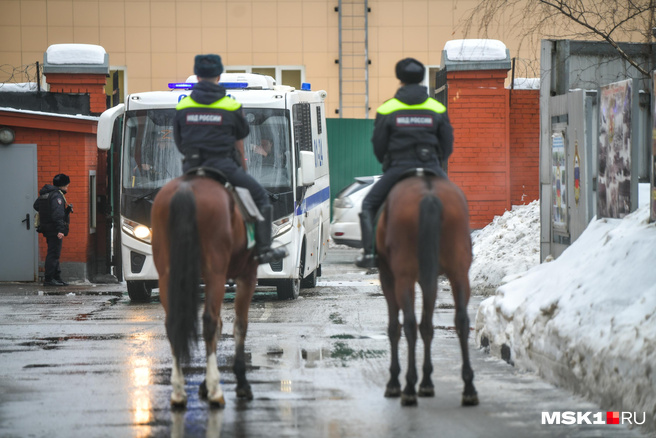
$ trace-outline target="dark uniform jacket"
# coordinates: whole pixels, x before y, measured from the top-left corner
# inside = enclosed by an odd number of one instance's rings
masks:
[[[241,166],[241,159],[236,151],[235,142],[244,138],[249,134],[249,127],[241,112],[241,104],[226,95],[226,90],[222,86],[208,82],[202,81],[194,86],[190,95],[178,103],[174,120],[174,136],[176,144],[181,153],[185,155],[184,170],[201,165],[220,168],[221,159],[230,158],[234,160]]]
[[[70,221],[69,214],[66,208],[66,201],[63,193],[55,185],[46,184],[40,191],[39,196],[35,201],[33,207],[39,214],[40,225],[38,230],[46,236],[55,236],[60,232],[67,236],[69,231],[69,225]]]
[[[401,87],[396,93],[394,98],[387,101],[378,108],[372,140],[375,156],[382,163],[384,171],[393,166],[439,167],[439,163],[447,159],[453,150],[453,130],[448,118],[445,107],[441,103],[427,95],[426,88],[419,85],[412,84]]]

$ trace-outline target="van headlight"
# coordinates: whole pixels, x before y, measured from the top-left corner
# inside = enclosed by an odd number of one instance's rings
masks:
[[[122,218],[122,227],[123,231],[132,236],[140,240],[150,244],[152,236],[152,230],[148,227],[128,219]]]
[[[272,238],[275,238],[287,232],[292,229],[292,224],[293,214],[279,219],[272,222]]]

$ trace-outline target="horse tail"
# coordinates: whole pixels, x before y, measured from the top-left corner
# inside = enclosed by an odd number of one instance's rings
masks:
[[[170,202],[169,228],[170,246],[170,254],[168,300],[169,307],[166,324],[168,336],[172,346],[173,354],[176,358],[184,362],[188,362],[191,356],[191,346],[197,342],[198,324],[197,310],[199,298],[200,264],[200,248],[196,212],[196,202],[189,183],[182,182]]]
[[[422,289],[436,283],[439,270],[439,249],[441,230],[443,205],[439,198],[432,193],[427,193],[420,202],[419,223],[418,255],[419,269],[419,282]]]

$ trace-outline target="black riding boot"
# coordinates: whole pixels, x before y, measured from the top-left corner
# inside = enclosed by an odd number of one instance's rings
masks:
[[[355,261],[356,266],[363,268],[372,268],[377,266],[377,261],[374,253],[373,230],[374,225],[373,223],[374,219],[373,214],[369,211],[364,210],[360,213],[361,233],[363,252],[364,253],[357,257]]]
[[[255,234],[257,258],[259,265],[281,260],[288,255],[287,250],[283,247],[272,249],[271,246],[272,235],[271,237],[272,215],[272,206],[267,206],[262,209],[261,213],[265,220],[256,222],[255,230]]]

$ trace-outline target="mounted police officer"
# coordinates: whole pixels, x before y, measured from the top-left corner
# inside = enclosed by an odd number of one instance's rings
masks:
[[[383,165],[383,175],[373,187],[363,201],[360,217],[362,236],[363,254],[356,259],[355,264],[360,267],[375,267],[377,262],[374,252],[374,239],[373,232],[375,215],[395,183],[399,181],[408,170],[415,168],[422,168],[430,170],[441,176],[447,177],[440,164],[449,157],[453,149],[453,130],[444,106],[436,100],[428,96],[426,88],[419,85],[425,74],[425,66],[414,58],[406,58],[396,63],[396,76],[402,82],[393,99],[388,100],[378,108],[372,140],[375,156]]]
[[[260,264],[268,263],[282,259],[288,254],[284,248],[271,249],[271,240],[272,208],[267,192],[256,180],[246,173],[243,139],[249,135],[249,126],[242,114],[240,104],[226,94],[226,89],[217,83],[224,68],[220,56],[215,54],[195,56],[194,73],[198,79],[189,96],[184,98],[178,103],[174,120],[174,136],[177,147],[184,156],[183,172],[195,167],[208,167],[221,171],[232,185],[248,189],[264,219],[256,224],[255,234],[257,258]]]
[[[59,260],[61,254],[63,238],[68,235],[70,219],[69,215],[72,211],[72,204],[67,205],[65,197],[70,183],[70,178],[64,174],[58,174],[53,179],[53,185],[47,184],[40,190],[38,199],[34,202],[33,208],[39,212],[39,224],[37,231],[44,234],[47,244],[47,252],[45,264],[44,286],[64,286],[68,284],[62,280]]]

